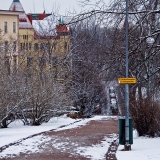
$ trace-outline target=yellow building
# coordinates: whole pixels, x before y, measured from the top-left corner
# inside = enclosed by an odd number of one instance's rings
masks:
[[[67,53],[69,50],[69,46],[70,40],[69,31],[65,24],[62,23],[62,22],[56,25],[55,28],[54,34],[37,33],[32,24],[32,19],[38,19],[38,17],[41,21],[45,16],[47,14],[44,14],[44,13],[40,15],[36,14],[26,14],[19,0],[13,0],[13,1],[9,9],[11,12],[15,11],[24,12],[19,15],[19,39],[18,44],[19,42],[19,67],[23,70],[33,67],[31,68],[42,71],[45,71],[50,69],[56,73],[54,74],[58,75],[58,78],[62,78],[62,79],[66,76],[65,73],[65,69],[67,72],[66,62],[66,61],[64,63],[64,59],[67,60],[68,61],[67,57]]]
[[[23,13],[24,12],[18,11],[12,11],[4,10],[0,10],[0,53],[1,59],[3,59],[4,64],[6,64],[8,72],[12,71],[12,72],[17,68],[18,62],[18,44],[17,44],[19,36],[19,15]]]

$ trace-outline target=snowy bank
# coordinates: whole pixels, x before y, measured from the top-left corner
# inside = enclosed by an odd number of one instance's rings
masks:
[[[119,145],[116,155],[117,159],[120,160],[160,160],[160,150],[159,152],[160,146],[160,137],[158,138],[141,137],[136,136],[134,132],[133,141],[133,145],[131,147],[131,151],[122,151],[123,148],[124,150],[124,145]]]

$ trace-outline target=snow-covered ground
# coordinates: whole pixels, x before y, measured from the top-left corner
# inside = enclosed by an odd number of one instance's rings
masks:
[[[124,145],[119,145],[116,155],[117,159],[120,160],[160,160],[160,137],[158,138],[140,137],[138,135],[136,131],[134,131],[133,134],[133,145],[131,147],[131,151],[121,151],[124,149]]]
[[[35,134],[54,129],[56,131],[74,128],[84,125],[90,121],[93,120],[100,120],[104,118],[112,118],[108,116],[96,116],[92,118],[87,119],[77,120],[69,118],[65,116],[62,117],[54,118],[53,118],[47,123],[45,123],[40,126],[22,126],[24,125],[20,121],[16,121],[10,125],[7,129],[0,129],[0,147],[1,147],[10,143],[14,143],[15,141],[19,141],[20,143],[20,140],[29,136]],[[0,160],[1,158],[10,157],[14,157],[15,155],[19,155],[22,152],[32,153],[41,152],[38,147],[39,144],[43,143],[47,144],[50,140],[50,137],[39,135],[22,141],[21,140],[20,146],[18,145],[13,145],[6,149],[2,152],[0,154]],[[114,138],[114,133],[112,138],[105,137],[101,144],[85,147],[86,148],[80,147],[74,149],[76,149],[76,153],[92,159],[99,160],[97,159],[101,160],[104,159],[107,149],[109,146],[109,142],[113,140]],[[54,143],[54,147],[61,149],[64,149],[64,144],[62,143]],[[60,126],[64,126],[65,124],[66,126],[61,128]],[[98,152],[100,154],[97,154],[97,150]]]
[[[81,120],[81,121],[73,119],[64,116],[62,117],[57,118],[53,118],[47,123],[43,124],[40,126],[23,126],[23,125],[20,121],[16,121],[9,126],[9,128],[5,129],[0,129],[0,147],[16,141],[34,134],[55,129],[56,131],[61,130],[78,127],[78,126],[85,125],[88,121],[93,120],[99,120],[103,118],[111,118],[108,116],[96,116],[92,118],[88,119]],[[132,150],[130,151],[120,151],[125,147],[122,145],[120,145],[116,154],[118,160],[159,160],[160,158],[160,154],[159,150],[160,146],[160,138],[156,138],[138,137],[138,136],[135,131],[134,133],[134,137],[133,141]],[[21,142],[21,148],[17,145],[12,146],[4,150],[4,151],[0,153],[0,159],[4,157],[6,157],[6,155],[12,155],[13,151],[15,155],[20,153],[21,152],[41,152],[38,147],[38,143],[39,144],[43,142],[48,143],[50,139],[49,137],[45,137],[41,135],[31,138],[27,139]],[[84,147],[86,148],[80,147],[76,148],[76,152],[86,157],[91,158],[91,160],[103,160],[108,147],[109,147],[109,143],[113,139],[106,137],[105,138],[101,143],[102,144],[92,146]],[[59,148],[63,148],[63,144],[57,143],[55,147]],[[68,126],[61,128],[57,128],[63,125],[67,125]],[[75,123],[73,123],[77,121],[79,121],[80,122]],[[74,124],[70,125],[68,125],[72,123]],[[114,139],[114,134],[113,137]]]
[[[12,143],[20,139],[25,138],[31,135],[39,133],[44,131],[48,131],[52,129],[55,129],[63,125],[66,125],[74,122],[77,121],[77,120],[65,117],[54,117],[56,118],[52,118],[48,123],[44,123],[40,126],[24,126],[22,122],[22,121],[19,120],[15,121],[8,126],[8,128],[4,129],[0,129],[0,147],[1,147],[10,143]]]

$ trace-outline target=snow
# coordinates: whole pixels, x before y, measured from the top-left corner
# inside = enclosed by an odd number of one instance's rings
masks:
[[[91,158],[93,160],[101,160],[105,159],[105,155],[107,151],[107,149],[109,146],[111,141],[113,141],[113,140],[116,135],[114,134],[110,136],[113,138],[104,137],[104,138],[100,144],[90,146],[86,146],[84,147],[78,146],[78,143],[73,143],[71,144],[72,146],[72,153],[69,153],[75,155],[79,155],[83,156],[87,158]],[[57,138],[56,140],[52,141],[53,147],[57,149],[61,150],[61,152],[65,151],[69,148],[68,147],[66,147],[70,145],[70,142],[57,142]]]
[[[89,146],[87,147],[81,147],[77,148],[77,151],[75,151],[81,155],[86,156],[84,157],[91,158],[93,160],[93,159],[97,160],[101,160],[104,159],[105,154],[107,150],[105,149],[109,148],[109,144],[111,143],[108,143],[112,141],[111,138],[105,137],[101,144]],[[113,137],[114,139],[114,134],[112,135]]]
[[[5,129],[1,129],[0,132],[0,147],[1,147],[10,143],[19,142],[21,142],[7,148],[0,153],[0,159],[8,157],[12,158],[18,155],[22,152],[26,153],[30,153],[41,152],[38,146],[42,143],[44,144],[43,146],[44,148],[47,143],[52,143],[48,141],[52,140],[50,138],[50,137],[40,135],[27,139],[22,140],[22,139],[41,132],[48,131],[53,129],[57,131],[74,128],[85,125],[90,121],[93,120],[97,120],[114,118],[115,117],[103,116],[97,116],[87,119],[78,120],[69,118],[65,116],[61,116],[63,117],[57,117],[53,118],[47,123],[42,124],[41,126],[24,126],[22,122],[18,120],[9,125],[9,127]],[[81,147],[74,147],[74,152],[75,150],[76,154],[85,155],[86,157],[90,157],[94,160],[102,160],[104,157],[108,147],[109,147],[109,143],[112,139],[112,135],[111,134],[110,138],[106,137],[105,138],[102,142],[102,143],[97,145],[91,146],[86,146],[85,148]],[[65,146],[64,148],[66,142],[60,143],[55,143],[56,141],[56,140],[52,142],[55,148],[58,148],[65,151]],[[99,155],[95,154],[95,151],[99,151]],[[72,144],[73,146],[77,146],[76,142],[75,144]],[[116,135],[113,135],[113,139],[114,137]],[[73,122],[78,122],[76,123]],[[14,155],[13,153],[14,150]]]
[[[19,120],[16,121],[9,125],[10,126],[6,129],[0,129],[0,147],[1,147],[10,143],[12,143],[20,139],[25,138],[31,135],[39,133],[44,131],[48,131],[54,129],[55,129],[63,125],[66,125],[74,122],[77,121],[77,120],[65,117],[54,117],[56,118],[52,118],[48,123],[44,123],[40,126],[24,126],[22,122]]]
[[[48,34],[54,36],[58,35],[56,33],[56,26],[58,23],[58,17],[54,15],[51,15],[47,17],[42,20],[32,20],[32,24],[34,28],[39,34],[44,35]]]
[[[18,146],[20,145],[15,145],[10,147],[6,149],[1,153],[0,154],[0,158],[2,157],[6,157],[6,155],[11,155],[9,156],[13,158],[15,155],[19,155],[21,152],[34,153],[40,152],[38,145],[39,147],[39,143],[43,143],[50,140],[50,138],[49,137],[45,137],[41,135],[40,135],[38,136],[24,140],[21,144],[21,147]],[[13,156],[13,152],[14,150],[14,154]]]
[[[19,22],[19,27],[20,29],[25,28],[23,29],[29,28],[33,28],[33,27],[30,22],[26,14],[25,13],[18,16],[20,17],[18,18],[22,19],[26,19],[26,22]]]
[[[133,145],[131,147],[131,151],[122,151],[123,148],[124,150],[124,145],[119,145],[116,155],[117,159],[120,160],[128,160],[128,158],[129,156],[129,160],[160,160],[160,154],[159,150],[160,146],[160,139],[159,137],[157,138],[142,137],[138,137],[138,135],[136,131],[134,131],[133,134]]]
[[[67,146],[69,142],[62,142],[58,141],[58,136],[51,141],[50,137],[42,135],[35,136],[31,138],[27,138],[26,137],[39,133],[46,131],[53,130],[53,129],[56,131],[69,129],[82,126],[82,125],[86,125],[89,121],[94,120],[108,119],[114,117],[106,116],[97,116],[87,119],[72,119],[65,116],[57,117],[53,118],[47,123],[45,123],[40,126],[24,126],[21,121],[18,120],[8,126],[10,127],[5,129],[0,129],[0,147],[17,141],[21,143],[19,143],[11,146],[7,148],[0,153],[0,159],[8,157],[14,157],[22,152],[27,153],[40,153],[41,151],[38,146],[41,144],[43,144],[44,149],[47,144],[52,142],[53,147],[61,150],[62,152],[67,150]],[[117,159],[120,160],[156,160],[160,159],[160,154],[159,150],[160,146],[160,138],[139,137],[135,129],[133,135],[133,143],[131,151],[121,151],[124,147],[123,145],[119,145],[116,155]],[[105,155],[109,146],[111,141],[116,138],[116,134],[113,134],[109,137],[104,137],[103,141],[99,144],[95,145],[82,147],[75,143],[72,144],[73,148],[73,154],[78,154],[86,157],[92,160],[101,160],[105,159]],[[24,137],[27,139],[22,140]],[[14,150],[14,155],[13,153]]]

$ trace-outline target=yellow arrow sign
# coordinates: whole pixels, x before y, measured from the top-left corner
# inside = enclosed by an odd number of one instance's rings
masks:
[[[121,84],[136,84],[136,78],[118,78],[118,83]]]

